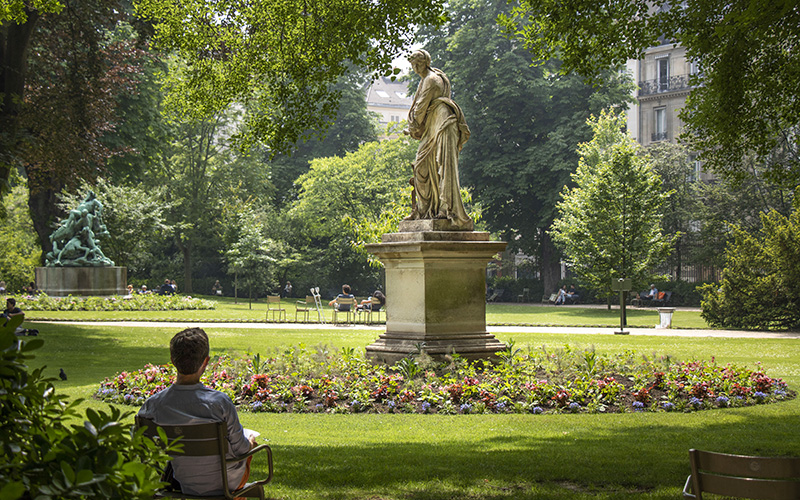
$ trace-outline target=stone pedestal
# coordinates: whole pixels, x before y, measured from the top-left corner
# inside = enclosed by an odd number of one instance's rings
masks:
[[[97,296],[122,295],[126,294],[127,278],[127,268],[114,266],[112,267],[35,267],[36,286],[50,296]]]
[[[383,235],[381,244],[366,245],[367,250],[378,257],[385,266],[386,278],[387,312],[386,333],[366,348],[367,356],[376,361],[391,364],[417,351],[417,346],[424,342],[424,350],[435,359],[454,352],[468,359],[491,358],[507,346],[486,331],[485,310],[485,275],[487,263],[495,254],[504,250],[506,242],[489,241],[489,234],[485,232],[442,230],[449,229],[448,221],[436,220],[420,220],[401,222],[400,232]]]

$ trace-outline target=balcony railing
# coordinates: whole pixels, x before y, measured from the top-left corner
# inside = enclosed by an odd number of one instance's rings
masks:
[[[639,95],[642,96],[675,91],[684,90],[692,88],[689,82],[690,75],[677,75],[666,78],[662,78],[644,81],[639,82]]]
[[[655,133],[651,133],[651,142],[664,141],[668,139],[668,133],[666,132],[659,132]]]

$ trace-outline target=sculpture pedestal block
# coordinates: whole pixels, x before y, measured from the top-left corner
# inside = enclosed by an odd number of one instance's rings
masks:
[[[127,268],[115,266],[111,267],[35,267],[36,286],[50,296],[94,296],[125,295],[127,285]]]
[[[423,342],[425,352],[437,359],[454,352],[468,359],[491,358],[507,346],[486,331],[485,310],[485,272],[488,261],[497,253],[505,249],[506,242],[489,241],[489,234],[484,232],[458,231],[413,230],[408,232],[383,234],[382,243],[367,245],[365,249],[378,257],[385,266],[386,276],[387,314],[386,333],[366,348],[367,356],[374,361],[391,364],[417,351]],[[438,221],[412,221],[414,230],[423,222],[433,225]]]

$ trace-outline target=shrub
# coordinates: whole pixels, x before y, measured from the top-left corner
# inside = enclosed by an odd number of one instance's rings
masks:
[[[523,294],[524,287],[529,289],[529,300],[533,302],[538,302],[542,296],[543,292],[543,285],[540,279],[525,278],[517,279],[510,276],[499,276],[491,278],[489,285],[493,290],[504,289],[503,295],[496,300],[499,302],[511,302],[516,301],[518,296]]]
[[[703,295],[701,316],[712,326],[728,328],[759,329],[787,329],[800,327],[800,211],[796,207],[789,218],[774,211],[762,215],[762,229],[756,234],[750,234],[740,228],[734,227],[732,240],[726,249],[722,283],[718,285],[706,285],[700,288]]]
[[[153,463],[164,463],[168,458],[148,439],[119,421],[131,414],[109,406],[109,413],[87,409],[83,425],[69,425],[66,420],[79,416],[75,407],[81,400],[71,401],[56,393],[51,379],[42,377],[43,367],[29,371],[24,362],[33,358],[29,353],[43,345],[43,340],[17,340],[13,332],[0,336],[0,407],[0,446],[3,456],[0,468],[0,498],[7,500],[51,500],[67,498],[101,499],[149,499],[162,484]]]

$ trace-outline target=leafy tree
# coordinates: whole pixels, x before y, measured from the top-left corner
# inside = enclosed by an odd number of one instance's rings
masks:
[[[70,401],[67,397],[56,392],[52,378],[44,377],[44,367],[31,370],[27,365],[33,358],[31,352],[44,344],[43,340],[18,340],[12,331],[0,336],[0,440],[1,463],[0,468],[0,498],[7,500],[54,500],[68,498],[97,499],[150,499],[161,484],[158,470],[151,464],[165,461],[170,458],[140,432],[133,432],[129,425],[121,425],[120,421],[131,415],[109,405],[108,412],[89,409],[82,416],[77,410],[81,400]],[[86,419],[82,425],[70,424],[76,418]]]
[[[618,66],[628,59],[641,59],[648,47],[660,44],[662,40],[682,44],[699,70],[692,81],[695,85],[682,114],[692,150],[701,152],[706,168],[733,178],[747,177],[746,158],[753,153],[767,168],[768,181],[778,185],[792,187],[800,184],[800,164],[796,134],[800,121],[800,100],[797,93],[800,86],[800,59],[794,49],[800,41],[800,11],[793,1],[756,0],[724,1],[691,0],[684,2],[637,0],[622,2],[611,0],[579,0],[566,3],[556,0],[521,0],[511,15],[500,16],[506,31],[532,52],[534,61],[541,63],[555,57],[563,59],[563,71],[576,71],[593,78],[606,68]]]
[[[658,142],[648,146],[641,152],[652,158],[652,166],[662,179],[664,191],[673,193],[664,205],[664,215],[662,219],[662,227],[665,234],[675,235],[672,251],[667,260],[667,264],[673,271],[676,278],[680,281],[683,264],[690,261],[690,253],[696,242],[696,215],[700,207],[696,195],[698,188],[695,183],[700,181],[694,178],[694,167],[690,159],[689,153],[684,145],[662,142]]]
[[[28,179],[30,209],[34,226],[44,251],[50,250],[49,235],[58,212],[56,208],[56,195],[64,187],[75,187],[80,178],[93,179],[101,171],[107,159],[115,153],[102,142],[102,136],[114,128],[117,120],[115,96],[122,92],[132,92],[138,60],[143,53],[132,36],[114,38],[114,29],[127,13],[116,0],[88,0],[71,4],[59,14],[31,15],[38,20],[26,44],[27,52],[37,56],[26,58],[25,92],[13,118],[11,134],[2,146],[1,156],[16,167],[23,167]],[[3,26],[11,32],[14,25]]]
[[[669,255],[672,239],[663,235],[660,228],[664,205],[670,194],[663,191],[661,178],[652,168],[652,159],[636,153],[639,147],[624,131],[625,116],[604,112],[588,121],[595,134],[592,140],[579,146],[578,151],[581,157],[577,171],[572,176],[576,186],[571,189],[565,188],[557,208],[560,216],[554,221],[551,234],[555,242],[563,248],[568,262],[577,275],[610,300],[612,278],[630,278],[636,288],[656,278],[653,269]]]
[[[18,291],[34,279],[34,268],[39,264],[41,257],[41,249],[35,236],[27,204],[27,185],[23,181],[12,178],[12,182],[16,183],[11,192],[3,201],[4,208],[7,215],[6,219],[0,227],[0,279],[6,282],[7,291]]]
[[[441,23],[442,0],[413,0],[364,2],[357,0],[334,2],[288,2],[280,0],[197,2],[185,0],[165,3],[159,0],[139,0],[136,11],[154,22],[156,43],[164,50],[176,53],[188,63],[181,72],[172,74],[167,81],[171,96],[168,101],[170,109],[197,117],[206,117],[220,112],[235,103],[244,103],[256,111],[247,115],[245,129],[239,137],[247,144],[261,138],[271,152],[286,152],[308,130],[321,135],[336,113],[341,92],[331,85],[353,67],[369,72],[375,71],[390,72],[391,60],[412,41],[408,26]]]
[[[555,207],[562,187],[569,183],[578,161],[575,146],[591,139],[591,130],[586,124],[587,118],[605,108],[623,104],[628,100],[631,86],[625,77],[609,73],[607,85],[596,88],[586,84],[579,77],[558,75],[559,61],[553,60],[537,68],[530,65],[530,55],[524,48],[504,37],[496,21],[498,15],[511,12],[511,7],[503,0],[490,1],[459,0],[449,3],[450,18],[441,30],[423,30],[420,34],[433,58],[434,65],[443,69],[452,82],[454,97],[463,110],[472,133],[462,152],[460,160],[461,183],[472,190],[475,200],[483,206],[483,218],[487,228],[508,242],[511,250],[521,249],[529,255],[535,255],[546,289],[553,289],[559,277],[559,256],[547,233],[556,214]]]
[[[136,273],[145,263],[153,258],[152,249],[152,240],[169,235],[173,228],[166,223],[166,212],[172,207],[165,201],[166,187],[117,186],[100,177],[93,186],[84,180],[75,192],[60,194],[60,207],[66,212],[80,203],[91,189],[103,206],[103,220],[110,234],[101,244],[102,252],[117,265],[128,267],[130,273]]]
[[[298,197],[295,182],[300,175],[308,171],[310,162],[314,159],[335,156],[341,156],[354,151],[363,143],[377,140],[377,124],[367,111],[365,97],[365,83],[360,75],[347,75],[338,79],[334,87],[341,95],[335,117],[323,138],[313,138],[313,131],[306,131],[305,138],[295,142],[289,154],[277,154],[269,161],[270,179],[276,189],[273,203],[276,207],[286,207]],[[264,150],[265,161],[272,155],[272,151]]]
[[[732,242],[728,246],[725,253],[725,267],[721,285],[707,285],[701,288],[703,295],[701,315],[710,325],[725,328],[764,329],[788,329],[800,327],[800,211],[796,205],[789,218],[773,210],[761,216],[762,229],[756,233],[751,233],[734,226]]]
[[[406,197],[407,188],[417,144],[403,137],[390,140],[362,144],[355,152],[339,157],[320,158],[312,161],[309,171],[297,180],[301,195],[288,213],[293,229],[289,244],[304,255],[305,269],[300,275],[313,276],[318,282],[308,284],[320,286],[325,290],[335,291],[345,282],[356,288],[374,288],[377,284],[377,272],[369,267],[367,255],[356,247],[363,234],[356,228],[383,218],[404,217],[410,213],[410,198]],[[304,284],[297,282],[296,289],[305,289]]]
[[[228,264],[228,274],[235,274],[237,282],[247,288],[251,309],[254,290],[257,295],[265,293],[277,284],[275,277],[275,270],[279,257],[278,247],[274,241],[264,235],[265,228],[262,224],[263,219],[251,210],[241,214],[235,224],[238,238],[230,244],[224,253],[224,257]]]

